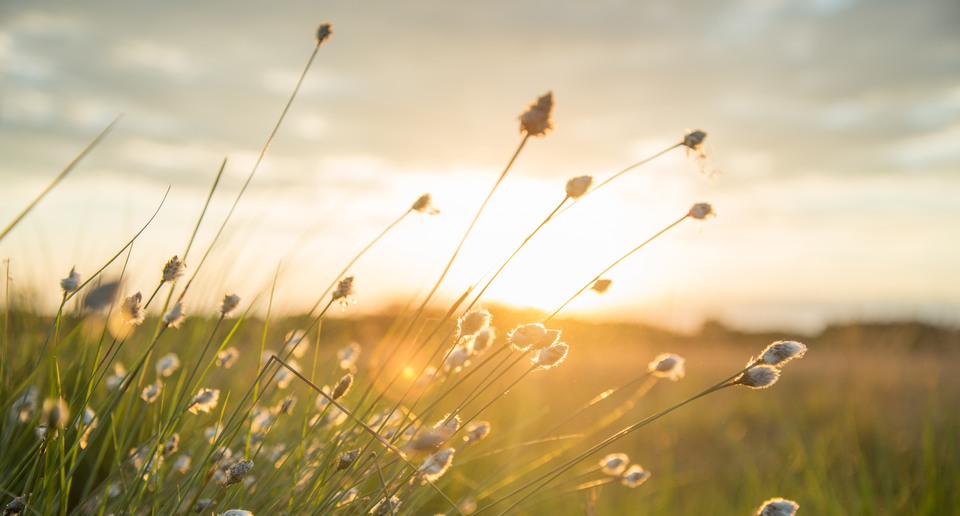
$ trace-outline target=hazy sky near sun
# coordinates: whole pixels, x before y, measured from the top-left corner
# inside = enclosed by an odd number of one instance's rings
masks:
[[[604,296],[584,296],[570,312],[683,326],[714,316],[745,326],[815,327],[848,318],[914,317],[959,323],[960,310],[960,4],[951,0],[883,1],[496,1],[468,2],[40,1],[7,0],[0,7],[0,223],[6,225],[114,116],[124,113],[116,129],[0,246],[16,285],[38,289],[45,303],[57,303],[56,282],[75,264],[82,273],[94,272],[149,217],[169,184],[171,197],[130,255],[128,290],[152,291],[164,260],[182,251],[222,158],[228,157],[227,170],[197,244],[201,251],[229,207],[313,49],[313,35],[319,22],[333,23],[334,36],[322,47],[286,120],[195,292],[193,305],[210,306],[231,289],[250,299],[263,292],[281,265],[276,305],[288,309],[307,307],[351,256],[427,191],[443,213],[408,217],[355,267],[360,309],[372,309],[426,292],[519,140],[517,117],[537,96],[551,89],[556,99],[556,132],[527,144],[446,281],[445,295],[455,297],[514,248],[560,200],[566,179],[587,173],[601,179],[679,140],[687,129],[704,128],[716,176],[706,179],[680,149],[625,175],[553,221],[491,287],[487,299],[552,309],[610,262],[702,201],[712,202],[719,216],[701,224],[689,220],[610,272],[614,287]]]

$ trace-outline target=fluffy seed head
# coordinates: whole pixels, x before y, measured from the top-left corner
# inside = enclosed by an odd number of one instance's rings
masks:
[[[468,442],[475,442],[483,439],[488,436],[491,430],[491,426],[489,422],[485,421],[481,421],[477,422],[473,422],[468,424],[465,429],[466,435],[462,438]]]
[[[201,388],[197,395],[192,400],[188,408],[190,412],[195,414],[201,412],[206,413],[216,407],[219,399],[219,390],[217,389]]]
[[[70,410],[66,401],[62,398],[58,398],[54,399],[50,398],[45,400],[43,404],[43,418],[48,428],[62,428],[70,417]]]
[[[473,341],[473,353],[477,355],[481,354],[491,347],[495,339],[496,335],[495,329],[491,326],[488,326],[476,334]]]
[[[685,375],[684,359],[677,355],[666,353],[658,356],[648,365],[648,370],[652,376],[663,378],[668,378],[674,381],[681,379]]]
[[[231,346],[217,353],[216,363],[217,367],[228,369],[235,363],[239,355],[237,348]]]
[[[351,343],[337,351],[337,355],[339,362],[339,368],[346,370],[354,370],[361,351],[359,344],[355,342],[351,342]]]
[[[119,313],[121,321],[134,326],[140,325],[143,321],[145,317],[145,311],[141,308],[142,298],[142,294],[139,292],[136,293],[126,298],[122,305]]]
[[[807,350],[807,346],[801,343],[794,341],[777,341],[768,346],[761,355],[758,361],[764,364],[777,366],[781,366],[793,359],[803,357]]]
[[[613,453],[606,456],[599,462],[602,472],[605,474],[613,476],[620,476],[624,471],[629,463],[629,459],[627,455],[623,453]]]
[[[184,274],[186,266],[185,261],[181,259],[180,260],[176,254],[164,265],[162,273],[162,282],[174,282]]]
[[[230,509],[219,515],[220,516],[254,516],[254,514],[250,511],[239,509]]]
[[[568,351],[568,347],[564,342],[560,342],[539,350],[537,356],[533,359],[533,363],[537,365],[542,369],[548,369],[558,365],[566,358]]]
[[[411,207],[411,210],[432,215],[440,213],[440,212],[432,203],[432,199],[430,193],[425,193],[418,198]]]
[[[182,303],[178,301],[163,317],[163,321],[166,326],[171,327],[178,328],[185,318],[185,314],[183,310]]]
[[[778,379],[780,375],[780,370],[774,366],[766,365],[760,365],[751,368],[744,372],[732,382],[736,385],[742,385],[754,389],[759,389],[766,388],[774,384]]]
[[[115,373],[109,376],[105,379],[105,384],[108,389],[115,389],[119,387],[126,376],[127,372],[124,366],[121,362],[115,362],[113,366]]]
[[[699,220],[703,220],[709,216],[716,215],[709,203],[698,203],[693,205],[687,214],[691,217]]]
[[[439,451],[427,457],[419,470],[419,475],[422,480],[432,482],[440,478],[449,468],[452,463],[453,457],[455,452],[455,448],[448,448]]]
[[[573,199],[577,199],[586,193],[591,185],[593,180],[592,176],[585,175],[572,178],[566,183],[566,188],[565,188],[567,197]]]
[[[171,352],[163,356],[157,361],[156,366],[157,374],[162,377],[169,377],[180,367],[181,363],[176,353]]]
[[[335,387],[331,396],[335,401],[345,395],[349,390],[353,383],[354,379],[353,374],[348,373],[340,379]]]
[[[89,288],[83,299],[82,304],[84,310],[96,311],[106,308],[112,304],[115,299],[120,288],[120,281],[111,281],[95,287],[91,291]]]
[[[399,498],[395,496],[392,496],[388,499],[383,499],[369,512],[374,516],[388,516],[396,514],[401,504]]]
[[[350,466],[358,457],[360,452],[359,448],[348,451],[341,455],[337,462],[336,469],[338,471],[344,470]]]
[[[598,279],[591,288],[594,291],[600,294],[604,294],[610,287],[612,283],[612,280],[606,279]]]
[[[149,404],[154,403],[158,398],[162,390],[163,385],[161,381],[157,379],[157,381],[144,387],[141,392],[140,396],[143,400]]]
[[[621,479],[622,484],[630,488],[636,488],[650,478],[650,473],[639,465],[634,464],[625,471]]]
[[[338,507],[349,504],[357,498],[359,490],[355,487],[348,490],[341,496],[336,505]]]
[[[229,467],[228,476],[224,485],[232,485],[241,482],[253,467],[254,465],[253,461],[249,460],[242,460]]]
[[[466,313],[458,319],[458,332],[461,337],[472,336],[485,328],[490,324],[492,317],[489,311],[483,308],[476,308]]]
[[[73,292],[77,290],[81,282],[81,276],[76,272],[76,267],[73,267],[68,276],[60,280],[60,287],[65,295]]]
[[[444,371],[456,373],[463,369],[467,365],[469,364],[470,352],[467,346],[461,344],[454,347],[447,356],[444,362]]]
[[[539,349],[547,347],[557,342],[560,336],[560,330],[547,330],[541,323],[533,323],[531,324],[525,324],[517,327],[508,334],[508,341],[517,351],[525,351],[531,348]]]
[[[222,315],[225,316],[229,315],[232,311],[236,309],[240,301],[240,297],[234,293],[226,293],[221,303],[219,310]]]
[[[529,105],[526,111],[520,116],[521,126],[521,132],[533,136],[542,137],[549,133],[554,127],[554,121],[550,119],[553,107],[553,101],[552,92],[549,92],[538,98],[536,102]]]
[[[702,146],[703,142],[707,135],[704,131],[700,130],[695,130],[687,133],[684,137],[683,141],[683,145],[693,150],[698,150]]]
[[[297,358],[302,358],[310,345],[310,340],[308,339],[304,330],[299,329],[288,332],[285,336],[285,340],[283,350],[283,354],[290,354]]]
[[[172,467],[173,471],[182,474],[186,473],[189,469],[191,464],[191,456],[185,453],[178,456],[174,463]]]
[[[348,306],[349,302],[348,298],[355,293],[353,288],[354,276],[349,276],[340,281],[336,289],[332,295],[333,302],[338,302],[344,310]]]
[[[319,45],[325,42],[332,34],[332,29],[331,24],[327,23],[319,25],[316,35],[317,44]]]
[[[163,453],[164,456],[169,456],[178,451],[179,447],[180,439],[180,435],[177,433],[173,433],[167,441],[164,446]]]
[[[779,498],[772,498],[764,502],[762,506],[756,511],[756,516],[791,516],[795,515],[799,507],[799,506],[796,502],[777,497]]]

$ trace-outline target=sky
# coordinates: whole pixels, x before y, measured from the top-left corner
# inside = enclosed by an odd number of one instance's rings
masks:
[[[312,53],[317,25],[331,22],[334,34],[321,48],[271,147],[187,300],[188,313],[212,308],[228,290],[264,308],[275,276],[274,310],[297,311],[310,306],[353,255],[428,191],[441,214],[409,214],[354,266],[359,313],[420,299],[433,284],[480,204],[520,141],[517,116],[541,94],[553,91],[555,132],[528,142],[481,218],[441,288],[441,301],[454,299],[510,254],[563,197],[567,178],[592,174],[598,181],[679,141],[688,130],[706,130],[707,170],[679,148],[622,176],[561,214],[526,246],[491,285],[481,301],[552,310],[620,256],[681,216],[696,202],[711,202],[718,216],[680,224],[610,271],[611,291],[601,296],[590,292],[571,303],[566,315],[607,320],[634,320],[683,330],[713,318],[740,327],[815,331],[827,324],[852,320],[918,319],[953,325],[960,323],[960,51],[960,4],[950,0],[884,1],[503,1],[463,2],[43,1],[6,0],[0,7],[0,223],[6,225],[113,119],[123,114],[107,138],[0,244],[16,292],[30,291],[41,306],[56,308],[59,281],[73,266],[87,275],[107,261],[152,214],[169,186],[170,196],[127,258],[124,290],[153,291],[164,261],[183,252],[222,159],[228,162],[187,264],[196,263],[232,203]],[[122,259],[106,275],[119,276]]]

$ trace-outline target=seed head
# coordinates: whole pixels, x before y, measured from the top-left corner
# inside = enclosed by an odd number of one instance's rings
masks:
[[[220,516],[254,516],[254,512],[249,511],[241,509],[230,509],[219,515]]]
[[[388,499],[384,498],[369,512],[374,516],[390,516],[396,514],[401,504],[399,498],[395,496],[392,496]]]
[[[756,516],[791,516],[795,515],[799,507],[799,506],[796,502],[777,497],[779,498],[772,498],[764,502],[762,506],[756,511]]]
[[[336,505],[338,507],[349,504],[357,498],[359,490],[355,487],[349,489],[341,496]]]
[[[420,479],[424,482],[433,482],[440,478],[450,467],[455,452],[455,448],[447,448],[434,453],[427,457],[421,466],[418,471]]]
[[[114,373],[106,378],[105,384],[108,389],[114,389],[119,388],[127,373],[124,366],[120,361],[113,364]]]
[[[491,432],[491,426],[489,422],[485,421],[480,421],[478,422],[473,422],[467,425],[465,429],[466,434],[463,439],[468,442],[475,442],[483,439]]]
[[[126,298],[123,303],[119,312],[121,321],[122,321],[134,326],[140,325],[143,321],[145,317],[145,311],[141,308],[142,295],[139,291],[134,294]]]
[[[353,383],[354,379],[353,374],[348,373],[340,379],[335,387],[331,396],[335,401],[345,395],[349,390]]]
[[[3,516],[5,516],[17,514],[21,514],[26,507],[26,501],[24,496],[18,496],[8,503],[4,509]]]
[[[87,292],[83,299],[82,304],[84,310],[96,311],[106,308],[112,304],[120,288],[120,281],[112,281],[100,285]]]
[[[458,332],[460,337],[473,336],[485,328],[490,324],[492,317],[489,311],[483,308],[476,308],[466,313],[458,319]]]
[[[355,293],[353,288],[354,276],[349,276],[340,281],[336,289],[331,296],[334,302],[340,301],[338,302],[343,310],[348,306],[350,297]]]
[[[317,45],[324,43],[332,34],[331,24],[325,23],[320,25],[316,33]]]
[[[568,351],[568,347],[564,342],[560,342],[539,350],[537,356],[533,359],[533,363],[537,365],[542,369],[548,369],[558,365],[566,358]]]
[[[14,401],[11,407],[9,415],[12,420],[18,420],[22,423],[29,421],[36,412],[39,402],[39,391],[36,387],[31,385],[24,390]]]
[[[165,355],[158,360],[156,366],[157,374],[162,377],[169,377],[180,367],[181,363],[176,353],[171,352]]]
[[[237,348],[231,346],[217,353],[216,363],[217,367],[228,369],[235,363],[239,355]]]
[[[171,327],[178,328],[185,318],[185,314],[183,310],[182,303],[178,301],[163,317],[163,321],[166,326]]]
[[[447,356],[447,357],[444,363],[444,371],[458,373],[464,367],[469,364],[470,352],[467,346],[460,344],[454,347]]]
[[[191,464],[191,456],[185,453],[178,456],[174,463],[172,467],[173,471],[182,474],[186,473],[189,469]]]
[[[47,428],[51,428],[55,429],[62,428],[70,417],[70,410],[66,401],[62,398],[58,398],[54,399],[50,398],[45,400],[43,404],[43,420],[46,424]]]
[[[650,478],[650,473],[639,465],[634,464],[625,471],[621,479],[622,484],[630,488],[636,488]]]
[[[146,386],[141,392],[140,396],[143,400],[149,404],[154,403],[158,398],[162,390],[163,384],[159,379],[153,383]]]
[[[758,362],[769,365],[780,366],[795,358],[802,358],[807,350],[807,346],[801,343],[793,341],[778,341],[769,345],[760,356]]]
[[[290,354],[297,358],[302,358],[306,352],[310,344],[310,340],[308,339],[304,330],[298,329],[289,332],[285,335],[285,339],[283,351],[284,354]]]
[[[64,294],[65,295],[74,292],[78,289],[81,282],[81,277],[74,266],[66,278],[61,279],[60,286]]]
[[[543,137],[554,129],[554,121],[550,119],[553,107],[553,101],[552,92],[549,92],[538,98],[536,102],[529,105],[527,109],[519,118],[521,122],[521,133],[525,133],[531,136]]]
[[[441,212],[432,203],[432,199],[430,193],[425,193],[418,198],[412,206],[411,210],[431,215],[435,215]]]
[[[688,215],[693,218],[700,220],[703,220],[709,216],[715,216],[716,214],[709,203],[697,203],[689,210]]]
[[[162,282],[174,282],[184,274],[186,266],[185,261],[179,258],[175,254],[165,265],[162,272]]]
[[[164,446],[163,453],[164,456],[169,456],[177,452],[179,448],[180,439],[180,435],[177,433],[173,433],[167,441]]]
[[[658,355],[648,366],[648,370],[652,376],[663,378],[668,378],[676,382],[683,377],[685,373],[684,362],[686,361],[680,356],[668,353]]]
[[[760,389],[768,387],[774,384],[778,379],[780,375],[780,370],[774,366],[768,365],[758,365],[745,371],[733,381],[733,385],[742,385],[754,389]]]
[[[577,199],[586,193],[591,185],[593,180],[592,176],[585,175],[572,178],[566,184],[566,196],[572,199]]]
[[[336,471],[340,471],[345,469],[349,467],[358,457],[360,452],[359,448],[348,451],[341,455],[337,462],[336,467]]]
[[[612,280],[606,279],[598,279],[591,288],[594,291],[600,294],[603,294],[608,291],[612,283]]]
[[[240,297],[234,293],[225,294],[220,306],[220,313],[224,316],[229,315],[232,311],[236,309],[240,301]]]
[[[241,482],[244,478],[252,469],[254,465],[253,461],[249,460],[242,460],[229,467],[228,476],[224,485],[227,486]]]
[[[213,507],[216,503],[215,501],[208,498],[204,498],[198,500],[193,507],[193,511],[197,513],[202,513]]]
[[[473,341],[473,354],[477,355],[481,354],[491,347],[495,339],[495,330],[491,325],[476,334]]]
[[[361,351],[359,344],[355,342],[351,342],[351,343],[337,351],[337,355],[339,362],[339,368],[346,370],[354,370]]]
[[[613,453],[604,457],[599,463],[602,473],[612,476],[620,476],[626,468],[629,461],[628,456],[624,453]]]
[[[517,351],[525,351],[531,348],[538,349],[544,348],[556,343],[560,336],[560,330],[547,330],[541,323],[533,323],[531,324],[525,324],[517,327],[508,334],[508,341]]]
[[[192,413],[196,414],[200,412],[206,413],[215,408],[218,402],[220,391],[217,389],[201,388],[197,395],[193,398],[188,407],[188,410]]]
[[[687,133],[684,137],[683,141],[683,145],[687,147],[692,150],[699,150],[702,146],[703,142],[707,135],[704,131],[700,130],[695,130]]]

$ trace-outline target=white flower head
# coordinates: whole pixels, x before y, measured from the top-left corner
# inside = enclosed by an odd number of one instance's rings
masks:
[[[185,318],[185,314],[183,310],[182,302],[179,301],[164,315],[163,320],[164,324],[169,327],[178,328]]]
[[[491,424],[486,421],[479,421],[477,422],[472,422],[467,425],[465,429],[466,435],[462,438],[468,442],[474,442],[479,441],[488,436],[491,430]]]
[[[462,344],[458,344],[449,353],[444,363],[444,371],[455,373],[458,372],[468,365],[471,354],[469,348]]]
[[[531,323],[518,326],[508,334],[508,341],[517,351],[525,351],[531,348],[538,349],[545,348],[557,342],[560,337],[560,330],[549,330],[539,323]]]
[[[777,366],[781,366],[793,359],[803,357],[807,350],[807,346],[801,343],[794,341],[778,341],[769,345],[763,352],[758,360],[760,363]]]
[[[64,294],[65,295],[74,292],[78,289],[81,282],[81,275],[76,271],[76,267],[73,267],[68,276],[60,280],[60,286]]]
[[[586,193],[589,189],[593,181],[593,177],[589,175],[585,175],[572,178],[566,183],[566,188],[565,188],[567,197],[573,199],[577,199]]]
[[[187,409],[192,413],[196,414],[200,412],[208,413],[211,410],[216,407],[217,403],[218,403],[220,391],[217,389],[201,388],[197,395],[192,399]]]
[[[496,336],[495,330],[491,325],[476,334],[474,337],[472,349],[473,354],[478,355],[483,353],[492,346]]]
[[[105,379],[105,384],[108,389],[118,389],[126,376],[127,372],[124,366],[121,362],[115,362],[113,366],[115,373],[109,376]]]
[[[44,401],[43,406],[43,420],[48,428],[62,428],[70,417],[70,410],[66,401],[59,397],[55,399],[51,398]]]
[[[756,513],[756,516],[791,516],[795,515],[800,505],[793,501],[777,497],[766,500]]]
[[[548,369],[556,366],[563,362],[567,355],[569,348],[564,342],[558,342],[538,351],[537,356],[533,359],[533,363],[537,365],[542,369]]]
[[[285,355],[289,354],[297,358],[302,358],[310,345],[310,340],[304,330],[299,329],[288,332],[285,336],[285,340],[283,350],[283,354]]]
[[[733,381],[733,385],[742,385],[754,389],[761,389],[766,388],[776,383],[780,375],[780,370],[774,366],[768,365],[761,365],[752,367],[745,371]]]
[[[354,370],[356,367],[356,363],[360,355],[361,351],[359,344],[355,342],[351,342],[351,343],[337,351],[337,357],[339,361],[339,368],[346,370]]]
[[[460,337],[472,336],[487,327],[491,323],[492,316],[489,311],[483,308],[477,308],[467,312],[458,319],[458,333]]]
[[[175,254],[165,265],[162,272],[162,282],[173,282],[182,277],[185,271],[186,265],[185,261],[181,259]]]
[[[217,353],[216,366],[229,370],[239,357],[239,353],[236,347],[231,346]]]
[[[157,381],[144,387],[141,392],[140,396],[146,403],[151,404],[155,402],[159,397],[159,396],[162,391],[163,384],[159,379]]]
[[[339,282],[337,287],[332,294],[332,300],[340,304],[342,309],[345,310],[350,303],[355,301],[352,297],[355,293],[353,285],[354,281],[354,276],[348,276]]]
[[[532,136],[543,137],[554,129],[554,122],[551,117],[553,106],[553,101],[552,92],[548,92],[538,98],[536,102],[529,105],[527,109],[519,118],[521,122],[521,132]]]
[[[181,363],[176,353],[171,352],[161,357],[156,364],[156,369],[158,376],[165,377],[169,377],[180,367]]]
[[[226,293],[221,303],[219,310],[222,315],[226,316],[236,309],[240,301],[240,297],[234,293]]]
[[[145,317],[145,312],[141,306],[142,300],[142,295],[139,291],[125,299],[122,305],[119,313],[121,321],[134,326],[140,325],[143,321]]]
[[[392,496],[388,499],[382,499],[371,509],[370,513],[374,516],[390,516],[398,513],[398,510],[401,505],[401,501],[397,496]]]
[[[603,458],[599,463],[602,473],[612,476],[620,476],[625,470],[629,462],[629,457],[624,453],[611,453]]]
[[[685,371],[684,362],[686,361],[681,357],[675,354],[665,353],[656,357],[648,366],[648,370],[653,377],[666,378],[676,381],[684,377]]]
[[[418,475],[423,482],[432,482],[437,480],[448,470],[452,463],[455,452],[455,448],[447,448],[436,452],[427,457],[418,470]]]
[[[650,478],[650,473],[639,465],[634,464],[626,470],[621,478],[621,483],[630,488],[636,488]]]

